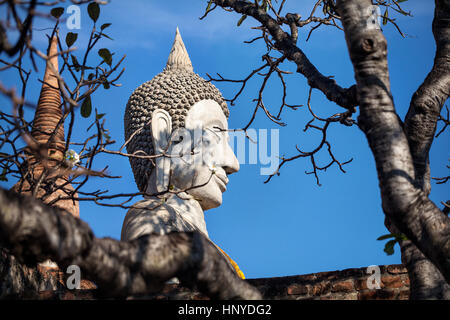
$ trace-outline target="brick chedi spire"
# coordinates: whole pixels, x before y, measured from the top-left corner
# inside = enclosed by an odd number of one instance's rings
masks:
[[[64,126],[60,125],[57,129],[56,134],[52,138],[52,134],[55,130],[59,121],[62,117],[61,102],[61,98],[59,88],[59,84],[57,76],[58,67],[57,39],[55,35],[51,40],[48,55],[47,63],[42,86],[40,95],[35,115],[32,132],[32,136],[39,145],[43,145],[50,142],[48,147],[49,151],[49,158],[59,161],[63,160],[63,155],[65,147],[64,130]]]
[[[58,78],[58,58],[57,37],[53,36],[50,41],[49,49],[47,54],[48,58],[42,86],[35,114],[31,136],[41,150],[47,149],[47,159],[44,159],[47,167],[53,167],[59,164],[64,160],[65,140],[63,122],[58,126],[59,121],[62,119],[63,115],[61,108],[61,99]],[[55,185],[63,186],[44,199],[44,203],[49,203],[53,200],[59,197],[67,197],[74,190],[71,184],[67,182],[68,176],[61,176],[56,179]],[[28,167],[33,181],[38,181],[44,170],[44,166],[41,159],[36,157],[33,153],[27,157]],[[74,216],[79,217],[79,207],[77,201],[69,200],[58,200],[54,206],[65,210]],[[25,180],[16,184],[12,189],[26,194],[30,193],[30,184]],[[45,190],[41,187],[45,184],[45,180],[37,192],[37,198],[41,198],[45,194]],[[45,179],[52,180],[56,177],[54,173],[52,178],[51,174]],[[21,190],[18,190],[20,185],[22,185]]]

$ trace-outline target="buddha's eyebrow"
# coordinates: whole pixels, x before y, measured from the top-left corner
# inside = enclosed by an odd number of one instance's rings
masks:
[[[220,135],[216,132],[218,131],[212,130],[215,129],[224,130],[224,129],[219,128],[221,127],[216,127],[216,126],[211,129],[212,128],[207,127],[206,130],[208,130],[215,134],[216,136],[220,138]]]
[[[222,132],[227,131],[228,131],[228,130],[216,125],[217,126],[213,126],[213,129],[217,129]]]

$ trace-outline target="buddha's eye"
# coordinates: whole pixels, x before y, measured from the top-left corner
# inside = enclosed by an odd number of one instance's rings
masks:
[[[217,140],[217,142],[219,142],[221,141],[224,129],[222,129],[219,127],[215,127],[211,128],[206,128],[207,131],[213,133],[213,135]]]

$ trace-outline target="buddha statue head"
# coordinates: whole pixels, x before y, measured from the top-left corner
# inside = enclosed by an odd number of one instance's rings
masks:
[[[228,120],[229,112],[226,102],[217,88],[193,72],[192,64],[177,28],[174,42],[164,71],[140,86],[130,96],[125,113],[124,122],[128,153],[136,155],[156,155],[155,159],[130,157],[130,161],[136,183],[140,191],[149,194],[162,193],[168,190],[179,190],[185,192],[198,201],[203,210],[219,206],[222,202],[222,194],[226,189],[228,175],[239,170],[239,164],[228,142]]]

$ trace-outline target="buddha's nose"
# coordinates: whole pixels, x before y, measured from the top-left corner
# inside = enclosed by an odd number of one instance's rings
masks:
[[[223,167],[227,175],[237,172],[240,168],[240,165],[238,160],[235,155],[231,147],[227,144],[225,155],[225,159]]]

